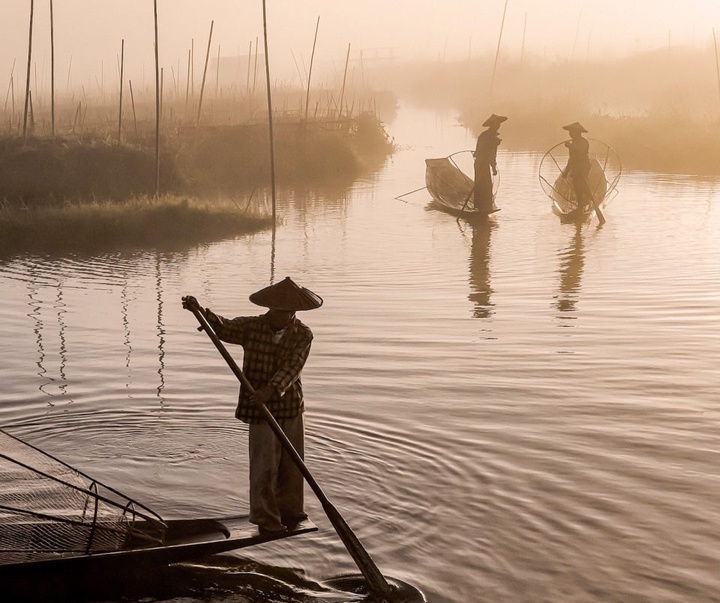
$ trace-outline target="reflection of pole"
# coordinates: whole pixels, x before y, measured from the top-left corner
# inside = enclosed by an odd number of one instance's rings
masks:
[[[272,214],[273,226],[276,222],[276,200],[275,177],[274,142],[273,129],[273,123],[271,91],[268,45],[267,34],[267,24],[266,1],[263,0],[263,25],[265,58],[268,114],[270,147],[271,192],[272,200]]]
[[[159,357],[159,362],[158,373],[160,380],[156,391],[161,403],[165,400],[162,395],[164,388],[164,371],[165,341],[164,337],[165,333],[163,321],[163,313],[161,263],[159,255],[156,255],[156,297],[158,305],[157,318],[157,329]]]
[[[505,18],[508,2],[508,0],[505,0],[505,3],[501,23],[496,52],[493,69],[492,73],[490,86],[489,95],[492,96],[493,89],[496,70],[498,61],[499,53],[504,25]]]
[[[270,284],[274,283],[275,267],[275,260],[276,238],[276,229],[275,224],[273,224],[271,240],[271,251],[270,274]]]

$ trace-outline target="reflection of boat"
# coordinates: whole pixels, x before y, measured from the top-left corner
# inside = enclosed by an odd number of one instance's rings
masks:
[[[487,219],[489,214],[477,210],[474,205],[473,192],[474,181],[460,168],[453,156],[464,152],[472,156],[470,151],[462,151],[444,158],[426,159],[426,172],[425,177],[427,189],[433,198],[434,204],[437,208],[454,215],[468,219]],[[499,209],[493,204],[493,213]]]
[[[86,588],[94,581],[113,581],[120,575],[254,545],[270,540],[317,530],[313,522],[305,521],[278,536],[262,534],[242,516],[214,519],[189,519],[165,521],[148,508],[32,446],[0,430],[0,473],[3,477],[3,488],[0,492],[0,581],[4,592],[26,597],[31,593],[52,595],[60,589],[71,588],[79,584]]]
[[[588,219],[596,209],[600,210],[617,192],[617,187],[622,171],[621,162],[616,152],[606,144],[592,139],[587,139],[589,143],[591,165],[588,180],[588,187],[592,200],[584,207],[579,207],[572,181],[562,175],[568,157],[566,143],[562,142],[551,148],[544,156],[540,164],[539,176],[542,189],[552,201],[552,211],[559,216],[562,222],[582,222]],[[598,210],[598,218],[603,220],[602,215]]]

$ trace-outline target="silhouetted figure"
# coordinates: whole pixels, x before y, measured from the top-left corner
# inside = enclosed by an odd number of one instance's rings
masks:
[[[498,209],[493,206],[493,185],[492,176],[497,174],[497,166],[496,161],[497,149],[501,141],[498,134],[499,126],[508,118],[492,114],[482,125],[488,129],[478,135],[474,157],[474,186],[473,190],[475,210],[484,213],[489,214]]]
[[[243,316],[230,319],[216,314],[208,308],[201,308],[193,296],[183,297],[183,307],[187,309],[200,309],[220,340],[243,347],[243,372],[254,389],[253,393],[241,386],[235,417],[248,424],[250,497],[250,522],[256,524],[262,533],[280,533],[306,519],[303,496],[304,482],[302,475],[261,412],[259,405],[266,405],[302,459],[304,452],[304,402],[301,373],[309,354],[313,337],[312,331],[296,317],[296,312],[318,308],[324,303],[321,298],[306,288],[299,286],[288,277],[282,281],[253,293],[249,298],[252,303],[269,309],[265,314],[257,316]]]
[[[570,180],[577,199],[578,207],[581,209],[587,206],[591,198],[591,193],[589,183],[589,175],[591,164],[589,156],[589,143],[587,139],[583,138],[582,134],[588,132],[580,123],[576,122],[563,127],[563,129],[568,131],[572,139],[564,144],[569,149],[569,158],[566,166],[563,171],[562,175]]]

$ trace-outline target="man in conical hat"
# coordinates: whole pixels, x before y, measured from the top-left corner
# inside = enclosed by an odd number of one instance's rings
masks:
[[[493,176],[497,176],[497,149],[501,141],[498,134],[499,127],[508,117],[492,114],[482,125],[487,129],[478,136],[474,156],[474,186],[473,190],[475,210],[485,214],[489,214],[497,210],[493,203],[493,184],[491,172]]]
[[[296,317],[296,312],[319,308],[324,301],[310,290],[299,286],[288,277],[278,283],[259,290],[248,297],[252,303],[269,309],[260,316],[244,316],[228,319],[216,314],[207,308],[201,310],[218,337],[223,341],[243,346],[243,372],[255,390],[253,394],[241,387],[235,417],[248,424],[249,440],[250,521],[258,526],[261,533],[273,534],[280,533],[307,518],[304,508],[304,479],[291,458],[284,450],[278,438],[264,419],[258,406],[264,404],[273,415],[300,456],[304,456],[304,403],[301,373],[309,354],[313,337],[311,330]],[[191,296],[183,298],[183,307],[199,307],[197,300]]]
[[[571,181],[577,200],[578,208],[583,209],[590,201],[591,193],[589,183],[589,175],[591,164],[589,156],[589,142],[581,135],[588,132],[579,122],[576,122],[562,127],[569,132],[571,139],[564,144],[569,149],[569,156],[567,164],[562,173],[563,177],[567,178]]]

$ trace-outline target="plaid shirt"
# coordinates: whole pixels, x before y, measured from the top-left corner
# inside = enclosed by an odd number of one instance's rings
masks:
[[[241,345],[244,349],[243,362],[243,373],[254,389],[259,389],[269,383],[274,387],[275,393],[266,405],[275,418],[279,420],[295,417],[304,411],[303,391],[300,375],[309,354],[313,335],[310,329],[296,318],[292,319],[278,343],[273,342],[274,333],[270,326],[266,315],[228,319],[213,313],[210,309],[205,309],[205,316],[219,338],[228,343]],[[250,393],[241,386],[235,417],[247,423],[257,423],[263,420],[262,413],[249,401]]]

